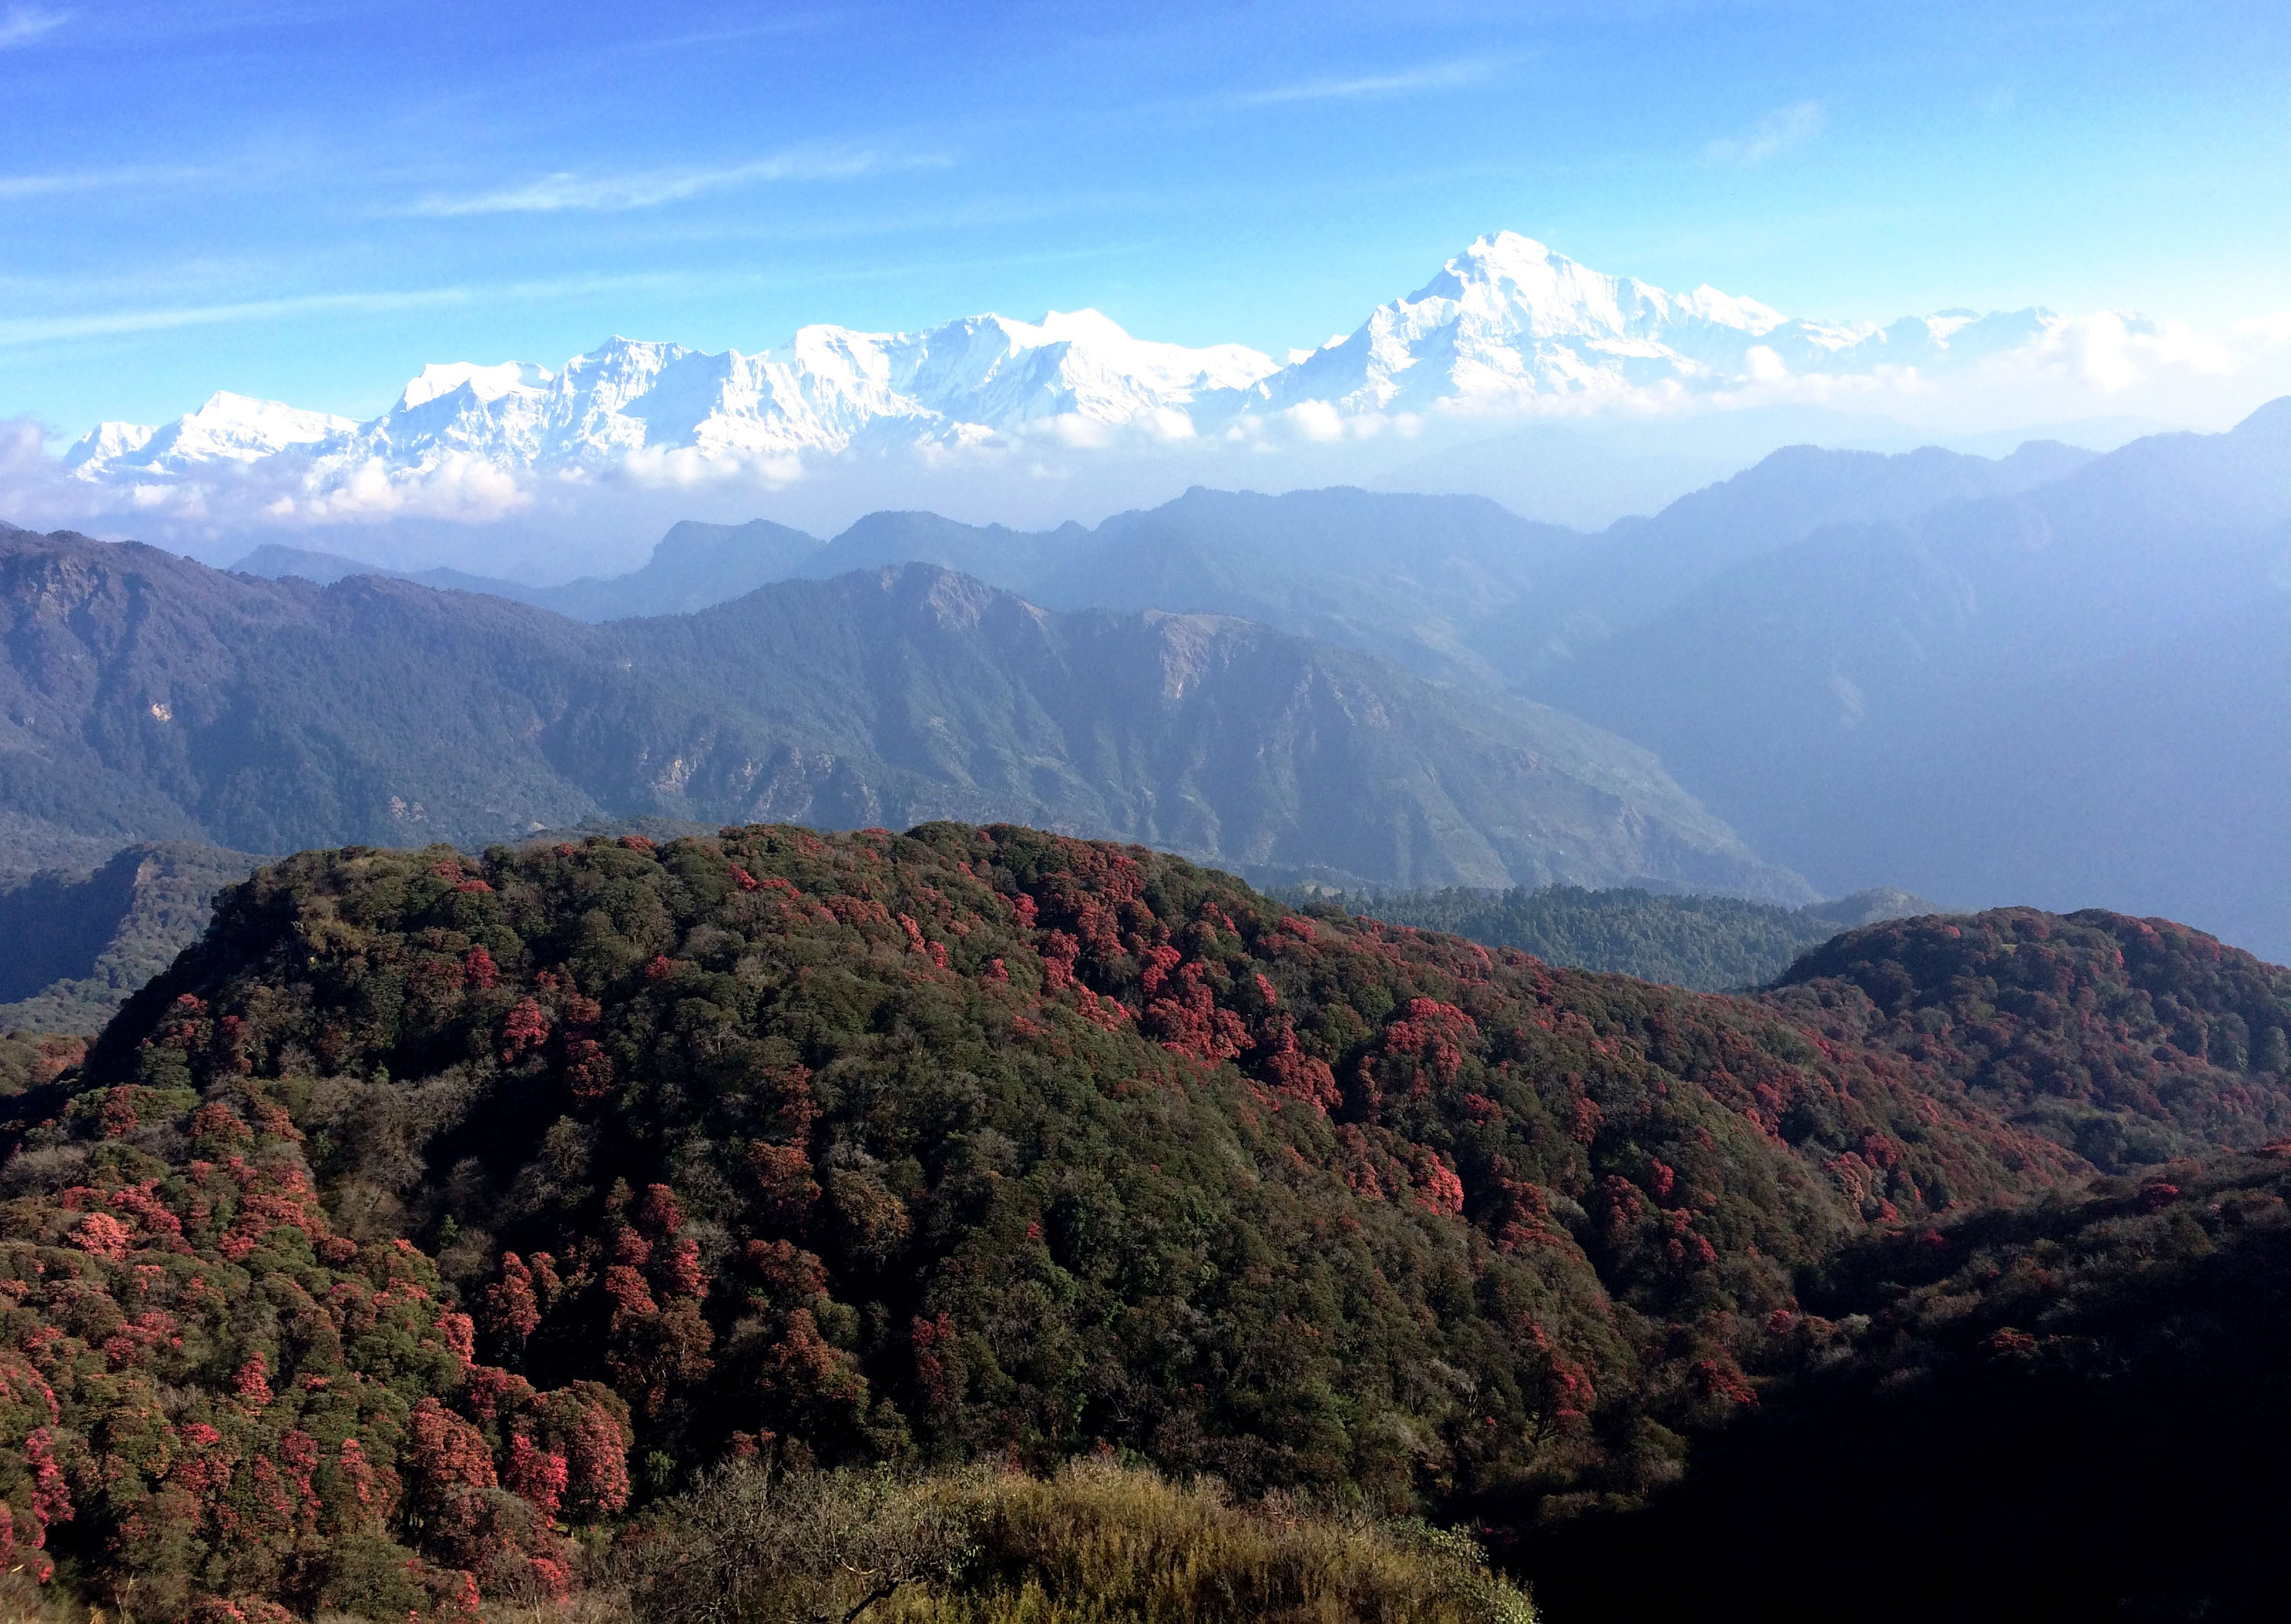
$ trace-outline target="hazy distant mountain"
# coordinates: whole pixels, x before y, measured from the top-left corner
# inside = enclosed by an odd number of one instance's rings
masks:
[[[1050,612],[947,572],[920,566],[781,584],[700,614],[589,626],[503,600],[362,575],[327,587],[222,574],[148,548],[11,531],[0,536],[0,607],[11,624],[0,749],[0,808],[52,831],[125,839],[189,839],[253,849],[450,839],[473,845],[597,816],[795,819],[834,827],[993,816],[1137,840],[1273,875],[1387,884],[1644,883],[1806,901],[1804,883],[1762,863],[1632,745],[1535,704],[1447,693],[1363,655],[1218,616]]]
[[[272,580],[293,577],[325,586],[358,575],[390,575],[403,577],[402,573],[331,552],[266,543],[231,564],[231,571]],[[515,584],[504,582],[497,583],[507,588]]]
[[[690,611],[720,602],[791,575],[824,543],[802,532],[760,519],[736,526],[682,521],[669,530],[645,567],[623,575],[543,586],[447,569],[394,571],[340,556],[269,544],[257,549],[231,567],[235,571],[271,579],[295,577],[325,586],[355,575],[384,575],[444,589],[486,593],[541,607],[578,620],[597,621]]]
[[[1789,447],[1732,479],[1682,498],[1652,519],[1626,520],[1595,536],[1522,519],[1485,499],[1328,489],[1274,496],[1196,489],[1156,509],[1116,515],[1097,527],[1033,533],[961,524],[929,514],[879,514],[862,520],[809,559],[805,574],[914,559],[957,568],[1057,607],[1105,607],[1232,614],[1378,654],[1426,675],[1481,687],[1507,687],[1558,657],[1638,622],[1736,562],[1782,549],[1826,524],[1916,515],[1956,498],[2022,491],[2083,467],[2091,453],[2035,444],[1999,461],[1928,449],[1898,455]]]
[[[1985,690],[1966,688],[1893,733],[1894,747],[1864,750],[1862,778],[1821,794],[1816,803],[1864,825],[1858,841],[1821,841],[1775,828],[1810,860],[1911,876],[1966,896],[2094,897],[2152,912],[2175,910],[2279,962],[2291,962],[2291,595],[2279,586],[2164,640]],[[2291,559],[2291,529],[2277,529],[2267,540],[2279,560]]]
[[[927,514],[876,515],[861,521],[808,561],[806,574],[915,559],[961,569],[1049,606],[1228,614],[1374,653],[1424,674],[1476,687],[1500,687],[1506,678],[1478,645],[1502,639],[1501,627],[1585,540],[1580,534],[1522,519],[1484,498],[1386,494],[1339,488],[1271,496],[1195,489],[1156,509],[1116,515],[1090,531],[1071,525],[1046,534],[961,525]]]
[[[1758,845],[1834,889],[1885,877],[1954,902],[2065,900],[2182,917],[2291,958],[2291,743],[2285,591],[2291,587],[2291,399],[2263,408],[2230,434],[2152,436],[2022,494],[1957,502],[1889,523],[1837,526],[1721,573],[1644,623],[1535,678],[1531,691],[1646,744],[1694,792]]]
[[[1809,949],[1850,929],[1937,911],[1930,903],[1893,887],[1794,909],[1737,897],[1662,895],[1635,888],[1595,889],[1555,886],[1497,892],[1456,888],[1431,891],[1331,894],[1322,888],[1294,887],[1275,893],[1284,901],[1307,908],[1330,904],[1394,924],[1458,935],[1492,946],[1519,949],[1555,966],[1616,973],[1706,992],[1739,991],[1774,981]]]
[[[762,521],[738,527],[679,524],[644,568],[619,577],[544,588],[434,569],[402,575],[433,586],[492,593],[591,622],[691,610],[731,599],[770,581],[919,562],[958,571],[1057,608],[1108,607],[1226,614],[1374,653],[1423,674],[1481,688],[1501,688],[1515,673],[1494,665],[1476,644],[1509,642],[1511,622],[1572,552],[1590,543],[1578,533],[1522,519],[1487,499],[1322,489],[1275,496],[1195,489],[1159,508],[1116,515],[1092,529],[1073,523],[1043,533],[965,524],[924,511],[869,514],[828,543]],[[399,574],[334,557],[269,546],[250,554],[236,568],[272,578],[293,575],[326,584],[354,574]]]
[[[640,571],[544,588],[434,569],[406,575],[430,585],[494,593],[592,622],[694,609],[737,597],[768,581],[920,561],[969,575],[1048,606],[1228,614],[1377,654],[1426,676],[1498,690],[1652,614],[1735,562],[1783,547],[1828,523],[1912,516],[1955,498],[2021,491],[2080,468],[2093,454],[2039,443],[1997,461],[1929,448],[1901,454],[1789,447],[1733,478],[1682,498],[1652,519],[1624,520],[1596,536],[1523,519],[1486,499],[1331,488],[1273,496],[1196,488],[1162,506],[1042,532],[966,524],[924,511],[868,514],[828,543],[761,520],[740,527],[679,524]],[[344,559],[268,546],[239,562],[242,571],[330,582],[361,569]]]
[[[982,315],[901,335],[814,325],[762,353],[713,353],[619,337],[552,370],[528,362],[434,364],[407,383],[389,412],[364,423],[221,392],[171,425],[100,424],[70,449],[64,468],[82,483],[135,491],[147,508],[172,485],[262,495],[250,514],[372,511],[377,478],[400,492],[437,487],[447,510],[492,512],[523,474],[631,470],[642,480],[751,463],[780,481],[805,468],[917,446],[937,454],[1121,444],[1145,454],[1223,438],[1244,446],[1274,431],[1305,445],[1336,441],[1369,418],[1411,433],[1430,422],[1494,423],[1552,409],[1663,405],[1805,374],[1855,375],[1913,366],[1925,377],[2054,339],[2070,323],[2048,311],[1947,312],[1877,326],[1804,321],[1706,285],[1685,294],[1593,270],[1508,231],[1478,238],[1416,292],[1378,307],[1351,333],[1282,362],[1238,344],[1194,349],[1136,339],[1099,312],[1051,313],[1037,323]]]
[[[2093,460],[2094,453],[2038,441],[1994,460],[1927,447],[1898,455],[1802,446],[1780,449],[1741,473],[1679,498],[1652,518],[1620,519],[1581,554],[1531,608],[1512,655],[1511,667],[1540,666],[1640,623],[1732,566],[1776,551],[1827,526],[1910,519],[1955,500],[2016,494],[2064,478]]]

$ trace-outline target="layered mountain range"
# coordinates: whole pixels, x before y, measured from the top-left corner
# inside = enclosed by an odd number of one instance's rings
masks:
[[[1887,881],[1953,899],[2092,900],[2193,919],[2272,956],[2291,958],[2291,768],[2283,695],[2291,688],[2291,399],[2262,409],[2229,434],[2155,436],[2033,487],[1814,528],[1692,581],[1692,573],[1605,623],[1606,637],[1568,636],[1523,689],[1635,738],[1758,846],[1831,888]]]
[[[1589,269],[1532,240],[1508,231],[1478,239],[1418,291],[1379,306],[1353,332],[1282,360],[1233,343],[1197,349],[1137,339],[1097,311],[1053,312],[1037,323],[984,315],[906,334],[806,326],[777,348],[750,354],[617,338],[554,369],[526,362],[433,364],[406,385],[389,412],[365,422],[224,393],[165,426],[104,422],[70,449],[65,465],[82,481],[125,486],[203,480],[273,464],[285,500],[319,511],[361,480],[386,483],[478,470],[567,474],[623,466],[669,476],[680,465],[754,461],[791,472],[813,461],[873,448],[1037,441],[1089,445],[1119,434],[1156,440],[1257,436],[1282,424],[1307,439],[1342,436],[1347,423],[1441,414],[1467,419],[1690,399],[1805,374],[1911,374],[1965,366],[2053,339],[2063,319],[2040,309],[1985,315],[1957,310],[1879,326],[1807,322],[1705,285],[1685,295]]]
[[[1327,490],[1267,495],[1197,489],[1160,507],[1042,532],[963,524],[928,512],[878,512],[826,540],[775,524],[676,526],[640,571],[547,588],[432,570],[430,583],[514,597],[588,620],[688,610],[780,580],[921,561],[989,582],[1048,607],[1229,615],[1373,655],[1462,693],[1531,696],[1642,744],[1758,850],[1833,894],[1892,883],[1958,904],[2025,899],[2066,907],[2095,901],[2191,919],[2277,956],[2291,957],[2291,895],[2270,876],[2291,872],[2279,698],[2291,583],[2291,403],[2276,402],[2225,435],[2154,435],[2104,455],[2040,441],[1994,460],[1930,448],[1896,456],[1801,446],[1596,536],[1523,519],[1483,499]],[[271,549],[244,560],[245,570],[336,579],[372,567],[349,559]]]
[[[0,671],[0,805],[28,839],[193,840],[247,850],[284,850],[327,842],[480,844],[595,817],[793,818],[832,828],[995,816],[1140,840],[1276,877],[1390,885],[1635,884],[1810,901],[1804,881],[1761,860],[1679,789],[1644,751],[1530,701],[1439,687],[1361,653],[1221,615],[1091,610],[1058,613],[928,564],[780,583],[695,614],[590,625],[502,599],[367,575],[319,586],[219,572],[149,547],[0,531],[0,599],[10,653]]]

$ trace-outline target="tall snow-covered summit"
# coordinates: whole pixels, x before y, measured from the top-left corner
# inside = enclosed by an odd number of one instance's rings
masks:
[[[749,461],[784,473],[867,447],[960,447],[1044,440],[1072,445],[1258,433],[1285,420],[1322,437],[1353,420],[1446,413],[1478,416],[1658,404],[1801,376],[1942,367],[2041,339],[2059,319],[2041,310],[1912,318],[1880,328],[1806,322],[1707,286],[1684,295],[1589,269],[1531,239],[1510,232],[1479,238],[1417,292],[1379,307],[1355,332],[1283,364],[1238,343],[1195,349],[1135,338],[1099,311],[1053,312],[1033,323],[988,314],[898,335],[814,325],[762,353],[708,352],[619,337],[553,371],[527,363],[433,365],[407,384],[389,412],[363,423],[223,393],[166,427],[100,424],[67,454],[66,466],[83,481],[147,486],[197,482],[230,470],[278,487],[273,511],[323,510],[331,492],[413,483],[440,471],[457,477]]]
[[[1795,320],[1757,301],[1705,285],[1679,295],[1643,281],[1596,272],[1520,234],[1506,232],[1478,239],[1417,292],[1379,307],[1355,332],[1259,382],[1250,391],[1270,407],[1327,405],[1343,414],[1448,410],[1497,414],[1692,396],[1808,374],[1868,374],[1881,366],[1930,367],[2024,344],[2045,332],[2049,313],[2029,310],[1976,319],[1969,311],[1903,319],[1884,327]]]

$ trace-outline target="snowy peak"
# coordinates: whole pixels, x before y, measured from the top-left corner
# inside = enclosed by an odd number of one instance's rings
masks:
[[[1754,300],[1727,294],[1706,285],[1685,295],[1676,295],[1644,281],[1599,273],[1518,233],[1504,232],[1477,239],[1423,288],[1387,310],[1421,312],[1419,321],[1438,321],[1448,310],[1491,332],[1536,339],[1645,339],[1667,329],[1707,325],[1761,336],[1785,323],[1783,315]]]
[[[65,463],[83,481],[189,482],[219,463],[250,467],[280,460],[283,513],[351,489],[362,502],[378,478],[416,485],[434,474],[467,491],[472,471],[585,470],[629,464],[649,477],[702,462],[759,461],[787,478],[812,461],[868,447],[970,447],[1030,441],[1086,446],[1217,434],[1250,439],[1283,414],[1310,439],[1372,430],[1378,418],[1659,408],[1806,377],[1891,372],[1909,376],[2050,340],[2061,321],[2046,312],[1943,312],[1876,326],[1809,323],[1705,284],[1684,294],[1589,269],[1529,237],[1503,231],[1478,237],[1415,292],[1377,307],[1355,330],[1279,361],[1242,344],[1193,347],[1139,338],[1098,310],[1049,311],[1036,322],[987,313],[906,334],[808,325],[769,350],[712,352],[618,336],[554,370],[526,362],[428,365],[381,416],[364,423],[224,393],[166,427],[105,422],[71,448]]]
[[[157,438],[172,438],[175,449],[183,455],[211,455],[246,461],[293,446],[312,445],[357,427],[352,420],[220,390],[198,409],[161,432]]]
[[[465,388],[477,402],[492,402],[513,392],[535,390],[552,382],[552,374],[535,365],[510,361],[490,366],[464,363],[431,364],[406,385],[393,410],[402,414]]]
[[[196,411],[157,430],[121,423],[106,423],[81,440],[67,456],[67,464],[76,469],[116,468],[168,473],[213,462],[253,463],[285,451],[315,446],[358,428],[355,421],[219,390]]]
[[[1885,328],[1795,320],[1757,301],[1703,285],[1683,295],[1641,280],[1599,273],[1517,232],[1481,237],[1415,293],[1379,307],[1353,334],[1292,361],[1255,387],[1254,398],[1275,408],[1355,414],[1441,412],[1469,415],[1592,410],[1625,404],[1660,407],[1690,397],[1781,384],[1805,374],[1852,374],[1956,364],[2044,340],[2058,322],[2044,311],[1910,318]]]
[[[154,427],[118,422],[103,422],[71,446],[63,456],[63,467],[72,470],[92,462],[107,467],[123,464],[144,448],[157,431]]]
[[[996,318],[1018,347],[1063,345],[1088,366],[1131,377],[1165,400],[1174,401],[1202,390],[1246,387],[1276,369],[1271,358],[1242,345],[1227,344],[1199,349],[1135,338],[1104,313],[1087,309],[1074,313],[1049,312],[1039,325]]]

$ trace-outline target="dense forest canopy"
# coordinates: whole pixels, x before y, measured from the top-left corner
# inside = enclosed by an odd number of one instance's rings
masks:
[[[181,1617],[217,1598],[395,1618],[562,1593],[591,1534],[743,1457],[800,1467],[1006,1459],[1040,1468],[1101,1451],[1232,1486],[1532,1529],[1643,1504],[1760,1402],[1820,1290],[1857,1248],[1948,1228],[1986,1206],[2084,1188],[2090,1122],[2116,1123],[2111,1166],[2273,1138],[2286,1112],[2287,975],[2179,928],[2099,914],[1913,921],[1848,934],[1762,999],[1707,997],[1345,915],[1297,913],[1229,878],[1137,848],[945,824],[830,837],[784,826],[493,849],[305,852],[223,893],[210,934],[132,1001],[81,1061],[68,1044],[12,1057],[1,1254],[0,1485],[15,1551],[105,1604]]]

